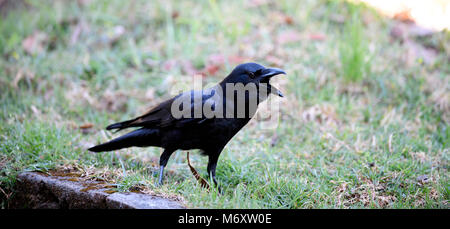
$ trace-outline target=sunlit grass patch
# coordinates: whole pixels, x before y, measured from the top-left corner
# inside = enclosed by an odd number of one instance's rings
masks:
[[[351,8],[350,13],[351,14],[350,18],[345,22],[341,37],[341,39],[338,44],[340,61],[341,63],[341,76],[347,81],[352,82],[356,82],[366,77],[370,74],[370,69],[371,65],[370,60],[370,54],[368,46],[368,42],[364,32],[365,26],[364,26],[360,15],[356,9]]]

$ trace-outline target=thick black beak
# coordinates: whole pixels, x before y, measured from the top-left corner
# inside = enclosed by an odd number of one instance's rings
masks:
[[[262,81],[262,82],[266,82],[270,93],[271,93],[280,97],[284,97],[284,96],[280,90],[269,84],[269,82],[270,78],[276,75],[282,74],[286,74],[287,73],[283,70],[276,68],[267,68],[263,70],[261,75]]]
[[[276,68],[267,68],[263,70],[262,69],[262,73],[261,77],[264,78],[269,78],[276,75],[282,74],[286,74],[286,72],[280,69]]]

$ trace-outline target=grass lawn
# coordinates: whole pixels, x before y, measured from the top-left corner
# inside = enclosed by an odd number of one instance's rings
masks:
[[[364,5],[332,0],[304,1],[128,1],[24,1],[6,4],[0,11],[0,183],[1,208],[7,208],[17,174],[23,171],[76,170],[88,179],[101,178],[117,185],[119,191],[134,189],[180,200],[189,208],[449,208],[450,88],[450,33],[445,31],[424,35],[408,33],[412,25],[386,18]],[[120,135],[104,131],[106,125],[134,117],[173,95],[179,89],[187,90],[194,87],[189,83],[194,72],[202,72],[205,86],[218,82],[238,64],[247,61],[284,69],[288,74],[273,80],[286,97],[280,99],[279,119],[269,129],[264,120],[253,120],[229,142],[219,158],[217,177],[224,191],[223,195],[202,189],[191,173],[186,163],[186,151],[176,151],[168,163],[164,186],[156,187],[161,148],[133,148],[98,154],[87,152],[88,147]],[[190,153],[191,164],[206,178],[207,158],[194,151]]]

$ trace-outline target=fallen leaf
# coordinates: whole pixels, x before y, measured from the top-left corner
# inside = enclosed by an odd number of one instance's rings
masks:
[[[249,60],[249,58],[241,56],[240,56],[234,55],[236,56],[232,56],[228,57],[228,61],[233,64],[240,64]]]
[[[314,34],[309,34],[309,39],[312,40],[318,41],[322,41],[326,39],[326,35],[319,33],[312,33]]]
[[[425,152],[411,152],[409,153],[413,159],[417,160],[422,163],[426,162],[428,160]]]
[[[23,78],[23,74],[22,70],[18,70],[18,72],[17,72],[15,77],[12,83],[13,87],[16,88],[18,87],[18,82]]]
[[[277,67],[281,67],[283,65],[283,61],[282,59],[272,55],[267,55],[265,59],[269,64]]]
[[[197,74],[198,72],[198,71],[194,66],[191,61],[187,60],[183,60],[185,61],[181,61],[181,63],[182,69],[184,73],[191,76]]]
[[[109,89],[105,91],[100,104],[100,102],[96,104],[97,106],[100,110],[117,111],[125,111],[127,108],[127,104],[128,98],[126,94],[122,92],[113,92],[113,91]]]
[[[48,36],[46,33],[39,31],[35,31],[30,35],[23,40],[22,42],[22,46],[25,51],[26,52],[31,55],[44,52],[44,44],[48,41]]]
[[[390,36],[394,39],[402,41],[408,40],[409,38],[430,36],[434,34],[434,31],[430,29],[414,24],[410,24],[399,22],[400,23],[396,23],[391,29],[390,32]]]
[[[88,123],[84,124],[78,127],[81,129],[88,129],[93,127],[93,124],[91,123]]]
[[[430,180],[428,176],[426,175],[421,175],[417,177],[417,182],[421,185],[423,185],[429,182],[430,182]]]
[[[12,82],[12,86],[15,88],[17,88],[20,81],[24,79],[29,81],[34,79],[35,75],[34,73],[27,70],[25,70],[19,69],[13,81]]]
[[[247,7],[251,8],[255,8],[260,6],[268,4],[270,2],[267,0],[251,0],[247,2]]]
[[[323,104],[321,105],[317,104],[302,112],[302,114],[303,120],[307,122],[316,122],[327,127],[335,127],[339,122],[336,111],[335,107],[331,105]]]
[[[77,1],[79,5],[80,4],[82,6],[86,6],[90,4],[91,0],[79,0]]]
[[[213,54],[208,57],[208,63],[214,65],[223,65],[225,63],[226,57],[224,55],[220,54]]]
[[[404,10],[399,12],[394,15],[394,19],[407,23],[413,23],[415,22],[412,16],[411,15],[411,10]]]
[[[214,75],[220,70],[220,66],[218,65],[209,65],[205,67],[206,72],[210,75]]]
[[[410,36],[419,37],[430,36],[434,34],[436,32],[431,29],[427,28],[420,26],[416,24],[407,24],[408,31]]]
[[[100,44],[113,46],[122,38],[126,31],[124,26],[118,25],[107,31],[106,32],[106,33],[101,36],[99,41],[100,43]]]
[[[427,64],[431,64],[430,65],[434,63],[436,59],[438,54],[437,51],[431,48],[427,48],[411,40],[406,40],[404,44],[406,46],[407,50],[405,53],[404,62],[405,60],[406,64],[411,65],[418,59],[422,61]]]
[[[71,36],[70,43],[71,45],[75,45],[78,41],[80,36],[83,32],[86,32],[90,29],[85,21],[81,21],[77,23],[77,24],[74,28]]]
[[[145,94],[145,99],[148,100],[154,100],[155,98],[155,88],[150,87],[149,90],[148,88]]]
[[[175,12],[172,12],[171,16],[174,20],[175,19],[179,17],[179,12],[178,11],[173,11]]]
[[[91,128],[94,126],[94,125],[90,123],[85,123],[87,124],[84,124],[80,126],[79,127],[80,131],[81,129],[82,134],[86,134],[84,135],[91,133],[95,132],[93,131],[95,130]]]
[[[190,163],[189,154],[189,152],[187,152],[187,162],[190,169],[192,173],[196,179],[201,185],[202,188],[207,188],[205,189],[209,190],[210,186],[208,182],[198,174],[198,173],[195,169]]]
[[[289,25],[292,25],[294,22],[293,18],[287,15],[285,15],[284,20],[285,23]]]
[[[406,39],[407,35],[405,31],[404,27],[399,24],[397,24],[392,27],[390,31],[390,35],[393,39],[398,40],[403,42]]]
[[[301,40],[302,38],[301,34],[298,32],[294,30],[288,30],[280,33],[277,38],[277,42],[282,45],[282,44],[293,43]]]
[[[41,112],[35,107],[37,106],[31,105],[31,107],[30,107],[35,117],[37,117],[41,115]]]
[[[177,62],[175,59],[170,59],[172,60],[168,60],[163,63],[162,68],[165,71],[169,71],[171,70],[176,66]]]
[[[225,64],[227,62],[234,65],[243,63],[244,62],[249,60],[249,58],[241,56],[236,55],[232,56],[226,56],[222,54],[212,54],[207,58],[207,62],[205,66],[202,70],[196,73],[200,74],[204,76],[209,75],[215,75]]]

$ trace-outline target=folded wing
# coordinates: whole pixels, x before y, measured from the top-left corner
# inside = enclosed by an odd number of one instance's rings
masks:
[[[128,128],[133,127],[143,127],[152,129],[155,128],[159,129],[169,127],[181,127],[186,126],[192,124],[197,124],[205,122],[207,120],[205,117],[199,118],[187,118],[183,117],[179,118],[174,118],[172,114],[172,105],[175,100],[181,96],[187,94],[182,94],[170,99],[163,102],[146,113],[145,114],[133,119],[113,124],[105,128],[108,130],[112,130],[116,129],[118,131]],[[202,94],[202,101],[201,105],[202,107],[197,109],[203,109],[203,104],[204,104],[206,100],[212,97],[213,92],[212,94],[206,95]],[[190,104],[191,106],[191,111],[194,111],[196,105],[192,100]],[[193,90],[187,93],[193,94]]]

